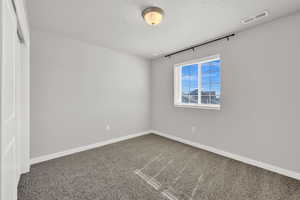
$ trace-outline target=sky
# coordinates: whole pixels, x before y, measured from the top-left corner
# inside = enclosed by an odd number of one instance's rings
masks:
[[[220,95],[220,60],[216,60],[218,61],[213,61],[205,63],[202,64],[201,70],[202,76],[202,80],[200,80],[202,84],[202,91],[215,91],[217,95]],[[194,64],[192,65],[187,65],[182,67],[182,91],[185,95],[186,94],[198,88],[198,64]]]

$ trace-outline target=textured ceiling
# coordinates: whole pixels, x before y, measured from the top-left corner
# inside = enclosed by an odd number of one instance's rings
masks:
[[[149,58],[172,52],[177,50],[230,32],[237,31],[292,13],[300,9],[300,0],[27,0],[29,15],[29,19],[31,28],[61,34],[76,39],[89,42],[106,47]],[[151,27],[144,22],[141,16],[141,11],[148,6],[157,6],[165,9],[165,17],[163,21],[159,26]],[[262,20],[248,25],[241,24],[240,20],[248,16],[254,15],[264,10],[269,10],[270,16]]]

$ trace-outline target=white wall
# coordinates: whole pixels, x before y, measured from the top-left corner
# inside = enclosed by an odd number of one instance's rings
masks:
[[[300,13],[239,33],[234,39],[217,43],[199,48],[193,53],[189,52],[174,56],[169,59],[163,57],[152,62],[152,128],[159,131],[226,151],[300,173],[300,162],[299,158],[300,152],[300,116],[300,95],[299,91],[300,81],[300,65],[298,60],[300,53]],[[174,108],[173,103],[173,64],[205,56],[220,54],[222,58],[222,98],[221,111],[206,110],[185,108]],[[196,126],[197,130],[192,134],[191,126]]]
[[[54,153],[126,135],[145,131],[150,129],[150,62],[144,59],[114,51],[57,35],[49,33],[37,31],[33,31],[31,35],[31,145],[31,158]],[[111,128],[110,132],[105,130],[107,123]]]
[[[3,52],[2,53],[3,37],[3,33],[2,35],[3,29],[3,0],[0,0],[0,35],[0,70],[0,88],[2,88],[2,58],[3,60],[2,56]],[[2,153],[3,155],[2,144],[0,147],[0,182],[0,197],[1,197],[3,193],[2,184],[3,184],[2,181],[3,177],[2,176],[3,167],[2,167],[4,163],[2,161]],[[2,130],[2,114],[0,116],[0,130]],[[0,106],[2,103],[2,95],[1,97],[2,92],[0,90]],[[2,107],[3,106],[1,106],[0,107],[0,113],[2,113]],[[0,136],[2,137],[1,133],[0,131]],[[2,143],[0,140],[0,144]]]

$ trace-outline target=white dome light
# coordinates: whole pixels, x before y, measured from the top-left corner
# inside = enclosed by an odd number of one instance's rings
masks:
[[[164,12],[161,8],[155,7],[150,7],[145,9],[144,9],[142,13],[142,15],[144,19],[149,25],[153,26],[157,25],[161,22],[163,18]]]

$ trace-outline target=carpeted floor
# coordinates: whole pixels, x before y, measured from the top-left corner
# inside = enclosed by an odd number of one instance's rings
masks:
[[[259,200],[300,200],[300,181],[289,178],[226,158],[151,134],[91,150],[33,165],[30,173],[23,175],[20,181],[18,191],[18,200],[144,200]]]

